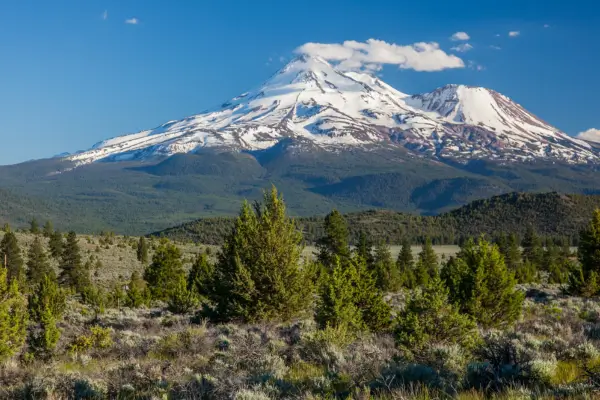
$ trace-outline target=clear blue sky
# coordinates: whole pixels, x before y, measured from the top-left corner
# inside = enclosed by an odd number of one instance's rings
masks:
[[[571,134],[600,126],[600,6],[597,1],[519,0],[391,1],[365,0],[288,2],[259,0],[250,1],[60,0],[0,1],[0,105],[1,127],[0,165],[84,149],[102,139],[153,127],[169,120],[192,115],[258,85],[281,66],[280,58],[290,59],[295,48],[308,42],[340,43],[346,40],[364,41],[373,38],[400,45],[409,45],[416,42],[437,42],[444,51],[462,58],[468,67],[437,72],[418,72],[387,65],[381,72],[384,80],[407,94],[428,91],[448,83],[461,83],[489,87],[507,95],[552,124]],[[452,42],[449,37],[456,32],[466,32],[471,38],[467,41]],[[474,47],[464,54],[450,49],[466,42]],[[509,37],[510,31],[519,32],[517,37]],[[135,17],[137,24],[125,23]]]

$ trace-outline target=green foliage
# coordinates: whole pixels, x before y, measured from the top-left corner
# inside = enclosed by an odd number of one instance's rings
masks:
[[[27,271],[27,281],[29,286],[33,287],[40,284],[45,276],[55,276],[54,270],[50,265],[47,256],[40,239],[36,237],[30,247],[28,252]]]
[[[30,230],[29,228],[30,233],[37,235],[39,232],[39,224],[36,218],[33,218],[30,222]]]
[[[581,231],[578,252],[578,257],[581,267],[573,272],[569,280],[569,287],[571,292],[578,293],[588,296],[592,296],[596,294],[600,288],[598,285],[598,276],[600,273],[600,209],[596,209],[586,228]]]
[[[179,275],[177,283],[173,290],[169,292],[167,303],[170,311],[177,314],[184,314],[189,312],[195,308],[197,308],[200,303],[198,295],[194,290],[189,290],[187,282],[183,275]]]
[[[54,275],[45,275],[36,286],[34,291],[29,297],[29,308],[31,317],[33,321],[40,322],[42,321],[44,313],[49,312],[55,320],[60,321],[66,308],[66,294],[64,290],[59,287]]]
[[[188,290],[195,292],[203,299],[207,299],[211,296],[212,286],[214,275],[214,265],[210,262],[206,253],[199,253],[196,257],[189,272],[187,280],[187,286]]]
[[[5,267],[0,267],[0,363],[11,357],[21,349],[26,339],[26,332],[28,321],[28,315],[25,296],[19,292],[18,280],[14,279],[9,282],[8,277],[8,271]]]
[[[127,290],[125,298],[125,305],[131,308],[139,308],[146,305],[150,304],[151,295],[144,280],[138,272],[134,271],[131,276],[130,280],[127,286]]]
[[[363,322],[367,329],[373,332],[380,332],[387,331],[391,325],[391,308],[384,300],[383,292],[377,288],[375,276],[369,270],[365,261],[360,258],[351,260],[354,264],[357,275],[354,279],[355,293],[355,304],[361,312]]]
[[[139,239],[136,251],[137,259],[137,260],[143,264],[146,264],[148,261],[148,247],[146,239],[143,236],[139,238]]]
[[[50,253],[54,259],[58,260],[62,257],[63,251],[64,243],[62,234],[57,230],[50,235],[49,242]]]
[[[90,265],[86,265],[82,264],[78,239],[76,233],[71,231],[67,236],[66,242],[63,249],[59,266],[60,270],[58,279],[60,284],[73,289],[77,292],[82,293],[90,284],[89,269]]]
[[[43,236],[47,238],[50,238],[52,235],[54,231],[53,225],[51,221],[49,220],[44,224],[43,231]]]
[[[374,261],[372,251],[373,244],[371,242],[369,237],[364,231],[360,231],[358,241],[356,247],[356,254],[366,260],[367,265],[372,265]]]
[[[432,246],[431,238],[426,238],[425,242],[419,255],[415,270],[415,280],[418,285],[426,285],[430,280],[435,278],[439,273],[439,264],[437,256]]]
[[[399,278],[401,286],[411,289],[416,287],[416,280],[414,268],[414,263],[412,251],[410,243],[405,237],[402,242],[402,247],[400,252],[397,258],[396,265],[398,270]]]
[[[104,328],[98,325],[95,325],[90,328],[88,335],[80,335],[73,340],[69,346],[69,351],[73,354],[80,354],[85,353],[92,349],[105,349],[109,348],[113,345],[112,332],[111,328]]]
[[[497,246],[480,239],[477,245],[472,241],[467,242],[452,262],[448,262],[442,275],[445,283],[449,289],[451,302],[459,307],[460,311],[470,315],[482,326],[496,328],[510,326],[519,318],[525,294],[515,289],[516,281],[513,274],[507,268]]]
[[[416,356],[434,344],[458,344],[467,349],[473,348],[477,341],[478,335],[475,322],[470,316],[461,314],[457,308],[448,301],[448,290],[438,276],[433,279],[411,297],[405,308],[396,318],[395,338],[398,345],[406,354]]]
[[[538,270],[535,264],[528,260],[518,265],[514,272],[516,281],[523,284],[530,283],[535,283],[539,281],[539,277]]]
[[[393,260],[389,246],[383,242],[381,242],[376,246],[375,251],[373,265],[373,269],[376,281],[376,287],[380,290],[386,292],[393,291],[397,291],[400,287],[402,283],[398,268],[396,264]]]
[[[15,279],[21,283],[24,282],[25,274],[21,252],[16,236],[13,231],[8,231],[4,236],[0,244],[0,263],[7,268],[8,277],[9,281]]]
[[[523,261],[528,261],[532,264],[538,269],[542,267],[543,263],[544,251],[541,240],[534,228],[532,226],[528,226],[524,237],[522,242],[522,246],[523,250],[522,255]]]
[[[240,214],[232,231],[226,238],[215,266],[214,291],[210,299],[215,305],[215,317],[222,320],[260,321],[267,320],[287,320],[306,312],[312,301],[313,288],[311,270],[300,265],[302,236],[296,229],[294,222],[286,216],[286,209],[282,198],[274,187],[269,192],[265,192],[263,204],[255,203],[253,210],[246,202],[242,207]]]
[[[148,284],[152,299],[166,301],[171,293],[177,288],[181,277],[184,276],[181,251],[172,243],[163,240],[152,257],[152,262],[145,270],[144,275],[144,279]]]
[[[324,234],[317,242],[318,254],[317,258],[320,264],[328,268],[333,266],[334,257],[345,258],[350,258],[350,248],[348,240],[349,236],[347,224],[343,216],[336,210],[334,210],[326,216],[323,224]]]
[[[326,273],[326,277],[322,282],[319,292],[319,297],[316,308],[315,319],[322,330],[327,327],[336,328],[344,328],[353,331],[357,331],[363,329],[363,324],[361,311],[355,304],[356,286],[356,279],[358,275],[354,264],[347,259],[341,261],[339,257],[334,256],[332,268]]]
[[[39,329],[33,329],[29,338],[29,344],[35,355],[39,357],[46,358],[51,356],[61,336],[61,332],[57,325],[57,319],[53,314],[49,307],[46,307],[38,311],[38,317],[37,321]]]

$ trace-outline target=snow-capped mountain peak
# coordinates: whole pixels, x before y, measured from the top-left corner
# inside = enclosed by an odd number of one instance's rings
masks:
[[[339,149],[377,145],[405,147],[412,151],[438,158],[449,157],[461,160],[472,158],[489,158],[502,160],[548,158],[574,162],[596,161],[599,157],[587,143],[568,136],[539,119],[506,97],[492,90],[460,85],[448,85],[426,94],[410,96],[395,89],[375,76],[366,73],[341,71],[323,59],[302,55],[291,61],[256,89],[242,94],[206,112],[180,120],[168,122],[154,129],[102,141],[89,150],[67,157],[79,165],[102,159],[116,160],[141,159],[209,148],[238,151],[268,149],[288,137],[326,149]]]

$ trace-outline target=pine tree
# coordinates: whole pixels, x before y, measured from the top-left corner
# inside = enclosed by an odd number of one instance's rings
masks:
[[[62,234],[58,231],[54,231],[56,232],[52,233],[49,239],[49,246],[51,254],[54,259],[59,260],[63,254],[63,250],[64,244]]]
[[[592,218],[585,229],[580,233],[580,237],[578,249],[578,256],[580,267],[574,270],[569,278],[569,291],[572,293],[581,294],[590,297],[598,293],[600,283],[598,279],[600,272],[600,209],[596,209]]]
[[[29,287],[34,287],[39,284],[46,275],[55,277],[55,273],[50,265],[42,244],[38,237],[36,237],[30,247],[28,252],[27,271],[27,279]]]
[[[145,238],[143,236],[139,238],[137,249],[137,260],[143,264],[146,264],[148,261],[148,246]]]
[[[11,280],[15,279],[19,281],[21,285],[24,280],[25,274],[21,252],[16,236],[12,231],[8,231],[4,236],[0,244],[0,262],[8,269],[8,279]]]
[[[49,219],[45,224],[43,228],[43,233],[44,237],[49,238],[51,237],[54,231],[52,223]]]
[[[81,258],[77,235],[71,231],[67,236],[66,242],[64,246],[59,266],[60,270],[58,280],[60,284],[71,288],[81,294],[89,285],[89,264],[83,265]]]
[[[332,263],[335,256],[342,258],[350,258],[350,247],[348,241],[349,234],[347,224],[345,218],[336,210],[334,210],[324,218],[324,236],[317,241],[317,247],[319,251],[317,258],[320,264],[327,268],[333,265]]]
[[[30,222],[30,233],[35,234],[37,235],[39,232],[39,224],[36,218],[34,216]]]
[[[425,242],[419,255],[415,271],[416,284],[421,285],[425,285],[433,278],[439,274],[439,266],[438,259],[432,244],[431,240],[428,236]]]
[[[532,226],[528,226],[522,243],[523,251],[522,256],[524,261],[528,261],[537,267],[538,269],[542,267],[543,261],[543,249],[542,242],[540,238]]]
[[[383,242],[380,242],[376,247],[375,251],[373,268],[375,275],[377,288],[385,292],[396,291],[400,288],[401,284],[398,268],[397,267],[393,260],[389,246]]]
[[[249,322],[275,320],[288,320],[306,312],[312,301],[312,279],[310,268],[305,268],[300,264],[302,235],[297,231],[294,221],[286,217],[285,204],[274,186],[270,192],[265,192],[263,204],[256,203],[253,209],[245,202],[230,234],[226,237],[215,267],[214,292],[210,299],[215,305],[216,318],[223,320],[240,320]]]
[[[158,247],[152,258],[152,262],[145,270],[144,275],[144,279],[148,284],[152,299],[166,301],[171,293],[176,290],[181,276],[185,276],[183,268],[181,252],[178,247],[171,243],[163,241]]]
[[[57,324],[62,318],[66,305],[66,294],[58,285],[54,276],[45,275],[37,285],[34,292],[29,296],[29,307],[31,318],[37,325],[30,334],[29,342],[36,355],[43,357],[47,357],[51,355],[58,342],[61,333],[57,326]]]
[[[125,301],[125,305],[131,308],[139,308],[145,305],[148,305],[150,301],[150,294],[146,283],[138,272],[134,271],[131,276],[130,280],[127,286],[127,291]]]
[[[315,319],[321,330],[327,327],[338,328],[346,328],[351,331],[358,331],[363,329],[363,324],[361,312],[355,304],[355,280],[358,274],[353,264],[346,260],[343,266],[338,256],[334,256],[332,268],[326,274],[319,289],[319,297],[316,309]]]
[[[195,308],[197,308],[200,302],[196,292],[188,289],[187,280],[183,275],[179,275],[173,291],[169,293],[167,301],[168,307],[171,312],[178,314],[183,314],[187,313]]]
[[[360,231],[359,236],[358,242],[356,248],[356,254],[364,259],[369,266],[373,265],[374,261],[373,257],[372,250],[373,245],[364,231]]]
[[[412,251],[411,246],[409,241],[405,238],[402,243],[402,247],[396,262],[397,268],[399,272],[400,280],[402,286],[411,289],[416,286],[416,279],[414,269],[414,263]]]
[[[347,261],[354,264],[354,271],[356,271],[356,276],[353,280],[355,289],[355,304],[360,311],[365,327],[372,332],[381,332],[386,331],[390,328],[391,322],[391,309],[384,299],[383,292],[377,287],[375,278],[362,258],[354,258]]]
[[[450,269],[442,274],[449,290],[451,302],[457,305],[461,311],[472,316],[478,323],[487,328],[497,328],[509,326],[517,320],[520,315],[525,294],[515,288],[516,281],[512,272],[507,269],[503,258],[496,245],[491,245],[481,238],[476,245],[471,241],[466,244],[458,254]]]
[[[26,300],[25,296],[19,292],[19,287],[18,280],[13,279],[9,282],[7,268],[0,267],[0,362],[7,360],[20,350],[25,342],[28,319]]]
[[[214,265],[209,261],[206,253],[198,254],[189,272],[187,280],[187,286],[188,290],[195,292],[201,299],[205,299],[211,297],[214,275]]]
[[[514,271],[516,281],[522,284],[535,283],[539,282],[539,276],[537,267],[531,261],[527,260],[526,262],[520,263]]]
[[[407,355],[417,356],[423,351],[435,344],[457,344],[466,349],[473,348],[477,341],[478,334],[476,325],[471,316],[461,315],[458,309],[448,301],[448,290],[437,275],[410,299],[405,307],[399,314],[396,320],[396,341],[400,348],[404,350]]]
[[[507,253],[503,253],[505,260],[506,265],[510,270],[515,271],[518,269],[522,262],[521,249],[520,249],[518,237],[514,234],[510,234],[508,238],[508,246],[506,252]]]

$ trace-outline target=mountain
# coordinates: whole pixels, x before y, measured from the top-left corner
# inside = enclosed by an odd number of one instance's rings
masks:
[[[292,216],[324,215],[334,208],[346,213],[376,208],[434,216],[480,199],[512,192],[551,192],[600,194],[598,147],[563,134],[506,97],[488,89],[451,85],[420,95],[406,95],[367,73],[340,71],[322,59],[301,56],[284,67],[256,89],[243,94],[208,111],[149,130],[102,141],[88,151],[9,166],[0,166],[0,190],[10,194],[8,212],[0,213],[1,221],[23,225],[32,217],[53,219],[56,227],[84,232],[115,231],[124,234],[145,234],[204,217],[236,215],[243,200],[255,201],[274,183],[284,195]]]
[[[374,76],[365,73],[340,71],[326,61],[316,57],[300,56],[285,66],[257,89],[242,94],[211,110],[180,120],[168,122],[156,128],[99,142],[89,150],[65,157],[77,166],[100,160],[110,161],[143,160],[209,149],[221,151],[262,151],[274,148],[283,141],[294,141],[300,150],[309,151],[313,147],[335,152],[353,148],[370,149],[383,146],[404,148],[418,155],[464,162],[473,159],[485,159],[509,161],[556,160],[572,163],[599,162],[598,152],[587,142],[570,137],[538,118],[510,99],[492,90],[470,86],[449,85],[429,93],[411,96],[398,91]]]
[[[435,216],[421,216],[382,210],[373,210],[351,213],[345,215],[353,242],[356,242],[361,231],[368,232],[374,240],[399,245],[406,236],[414,242],[422,241],[428,235],[436,244],[458,244],[463,239],[484,234],[489,238],[493,238],[502,233],[515,233],[523,237],[528,227],[533,227],[540,235],[566,238],[573,243],[577,242],[580,230],[587,224],[595,209],[600,207],[600,195],[566,195],[553,192],[540,194],[510,193],[472,202],[455,210]],[[203,218],[154,233],[150,236],[165,237],[181,241],[192,241],[218,245],[233,226],[234,218]],[[297,226],[303,231],[306,244],[314,244],[323,234],[323,216],[296,218]]]

